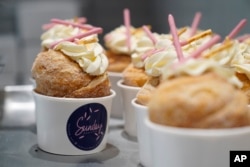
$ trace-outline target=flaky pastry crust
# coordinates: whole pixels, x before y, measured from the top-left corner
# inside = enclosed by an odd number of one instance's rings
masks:
[[[236,73],[236,75],[238,78],[243,84],[242,88],[241,89],[246,95],[248,99],[248,104],[250,104],[250,81],[246,75],[247,74],[240,73]]]
[[[151,99],[148,105],[149,109],[149,114],[150,120],[156,123],[164,125],[191,128],[228,128],[249,125],[249,113],[247,105],[247,98],[243,92],[239,90],[217,75],[213,73],[208,73],[201,76],[193,77],[185,76],[166,81],[160,84],[153,94]]]
[[[138,92],[136,96],[136,101],[137,103],[142,105],[147,106],[147,105],[149,102],[151,98],[152,94],[156,88],[160,83],[160,77],[150,77],[140,90]]]
[[[142,68],[135,68],[132,63],[123,71],[123,76],[124,84],[130,86],[141,87],[145,84],[149,77],[148,76],[145,72],[146,71]]]
[[[110,72],[119,72],[119,73],[123,72],[124,69],[131,63],[131,59],[130,55],[122,54],[118,54],[111,52],[113,51],[107,50],[106,53],[107,57],[109,61],[109,65],[107,70]]]
[[[107,74],[105,73],[99,76],[92,76],[84,72],[77,63],[69,58],[59,51],[48,50],[39,53],[36,58],[33,64],[32,69],[32,76],[36,82],[36,86],[35,91],[41,94],[51,96],[58,97],[81,98],[100,97],[110,95],[110,83]]]

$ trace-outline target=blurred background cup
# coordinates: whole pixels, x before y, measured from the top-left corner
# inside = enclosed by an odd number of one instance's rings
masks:
[[[105,148],[107,143],[108,129],[108,124],[109,124],[112,100],[115,96],[115,93],[112,89],[111,95],[103,97],[91,98],[64,98],[47,96],[39,94],[33,91],[36,107],[36,118],[37,132],[38,146],[43,150],[47,152],[56,154],[65,155],[82,155],[96,153],[101,151]]]
[[[148,110],[146,106],[139,104],[136,102],[136,98],[135,97],[132,101],[132,104],[134,108],[136,114],[137,130],[137,137],[139,148],[139,153],[140,163],[145,167],[151,167],[152,165],[152,157],[150,147],[150,136],[149,131],[145,124],[145,119],[147,118],[148,114]]]
[[[140,89],[140,87],[138,87],[128,86],[123,84],[123,80],[122,79],[118,81],[117,84],[121,91],[122,98],[124,110],[124,116],[123,114],[124,120],[124,129],[127,134],[132,137],[137,137],[136,116],[134,109],[134,108],[131,103],[132,99],[133,99],[137,96],[136,95]]]
[[[111,117],[114,118],[123,119],[123,114],[124,110],[122,101],[121,92],[120,88],[117,86],[117,82],[121,79],[122,79],[122,73],[112,72],[108,72],[109,77],[111,82],[111,89],[115,91],[116,92],[116,96],[113,100],[112,106],[111,109]]]
[[[167,166],[176,167],[184,166],[187,167],[199,167],[197,166],[208,167],[214,166],[219,167],[228,167],[230,162],[230,151],[235,150],[250,150],[250,126],[236,128],[224,129],[198,129],[182,128],[166,126],[161,125],[154,123],[147,118],[145,123],[150,133],[150,138],[152,157],[152,166],[157,167]]]

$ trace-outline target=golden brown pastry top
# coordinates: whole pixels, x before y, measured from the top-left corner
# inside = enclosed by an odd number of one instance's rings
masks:
[[[116,72],[120,73],[123,72],[126,67],[131,63],[131,59],[130,55],[122,54],[113,53],[112,51],[108,50],[106,51],[106,55],[109,61],[109,65],[108,66],[107,71],[112,72]]]
[[[150,120],[156,123],[164,125],[191,128],[228,128],[249,125],[249,113],[247,105],[247,99],[244,93],[230,84],[224,79],[218,76],[217,74],[209,72],[199,76],[183,76],[171,80],[167,80],[159,85],[159,86],[154,92],[148,106]]]
[[[151,98],[152,94],[156,88],[160,83],[160,77],[150,77],[143,86],[138,92],[136,96],[136,99],[137,103],[142,105],[147,106],[147,105],[149,102]]]
[[[102,75],[98,76],[92,76],[83,71],[81,67],[74,61],[69,58],[59,51],[50,50],[44,51],[39,53],[36,58],[33,64],[32,69],[32,76],[36,82],[36,86],[35,91],[42,94],[50,96],[62,97],[84,98],[89,97],[99,97],[106,96],[110,94],[110,85],[109,80],[106,73]]]
[[[237,73],[236,71],[236,75],[238,78],[243,84],[243,87],[242,85],[241,89],[246,95],[248,99],[248,104],[250,104],[250,81],[246,74],[242,73]]]
[[[123,71],[123,76],[124,84],[130,86],[141,87],[145,84],[148,79],[149,78],[147,74],[145,73],[144,68],[138,68],[134,67],[132,63]]]

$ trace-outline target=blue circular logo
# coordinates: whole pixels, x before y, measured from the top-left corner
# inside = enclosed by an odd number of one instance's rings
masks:
[[[91,103],[84,105],[75,110],[70,116],[67,122],[67,134],[69,139],[74,146],[82,150],[92,150],[99,146],[99,145],[103,139],[104,135],[106,131],[107,119],[107,113],[106,109],[102,104],[96,103]]]

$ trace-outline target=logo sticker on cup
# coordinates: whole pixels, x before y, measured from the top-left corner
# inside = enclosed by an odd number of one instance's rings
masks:
[[[96,103],[90,103],[85,105],[84,105],[75,110],[70,116],[67,122],[67,134],[69,139],[74,146],[82,150],[87,150],[85,151],[96,149],[102,141],[105,134],[107,123],[107,113],[106,109],[102,104]]]

